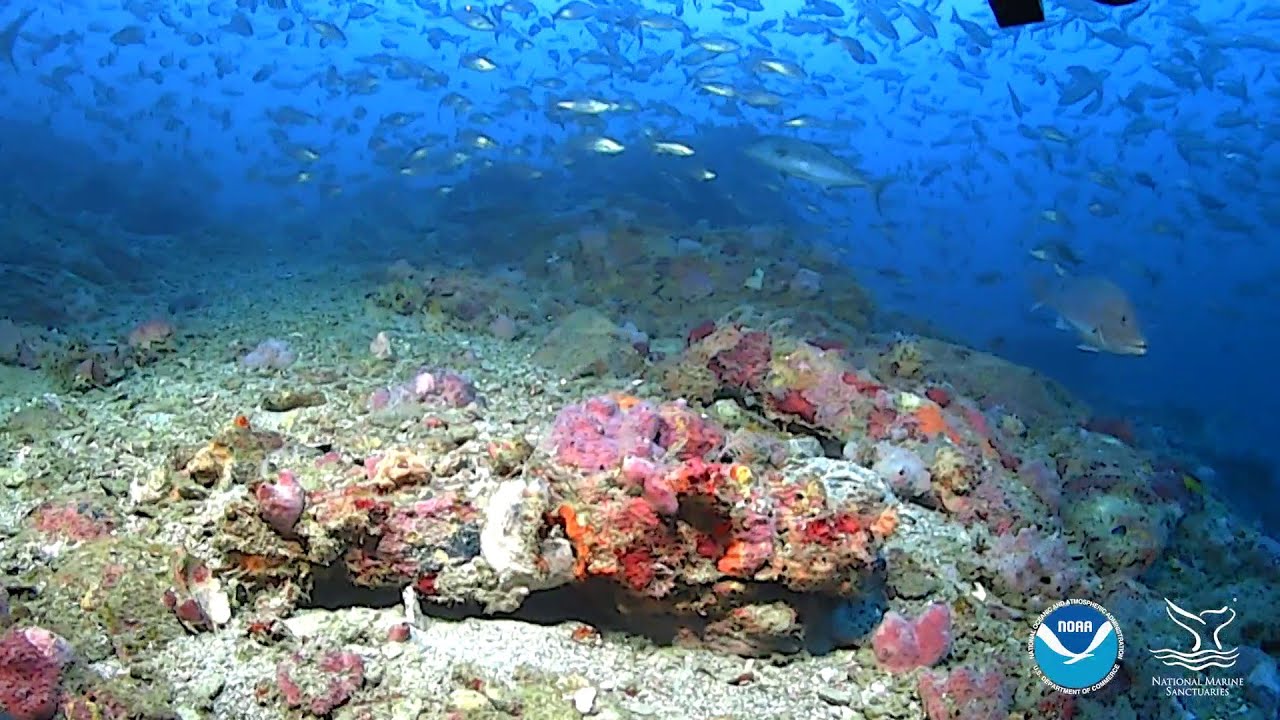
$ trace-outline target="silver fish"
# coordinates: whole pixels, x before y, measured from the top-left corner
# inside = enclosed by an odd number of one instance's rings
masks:
[[[852,187],[866,188],[872,190],[878,210],[880,206],[882,193],[889,180],[874,181],[822,146],[794,138],[782,136],[765,136],[743,150],[747,156],[784,175],[813,183],[825,189]]]

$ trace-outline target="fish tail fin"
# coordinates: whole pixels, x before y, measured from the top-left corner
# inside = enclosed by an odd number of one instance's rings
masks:
[[[869,185],[873,195],[874,202],[877,212],[883,216],[883,198],[884,192],[887,187],[898,179],[895,175],[873,182]]]
[[[14,50],[19,32],[26,22],[35,11],[34,9],[28,9],[0,30],[0,57],[8,61],[17,71],[18,67],[14,54]]]

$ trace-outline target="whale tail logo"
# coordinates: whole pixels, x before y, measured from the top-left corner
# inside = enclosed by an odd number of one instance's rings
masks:
[[[1235,665],[1239,655],[1238,648],[1223,649],[1219,633],[1236,618],[1236,612],[1227,606],[1217,609],[1204,610],[1197,614],[1185,610],[1165,597],[1166,612],[1172,621],[1192,635],[1193,642],[1189,650],[1182,652],[1168,648],[1150,651],[1167,666],[1178,666],[1199,672],[1209,667],[1229,668]],[[1213,647],[1206,647],[1206,637]]]

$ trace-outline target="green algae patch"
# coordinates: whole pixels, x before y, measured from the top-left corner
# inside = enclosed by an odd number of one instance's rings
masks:
[[[467,664],[455,668],[454,681],[457,686],[448,700],[449,710],[457,717],[467,720],[499,720],[517,717],[523,720],[560,720],[587,715],[614,720],[626,720],[635,717],[612,701],[603,697],[584,677],[572,675],[559,677],[524,667],[517,668],[510,683],[497,683],[487,680],[479,670]]]
[[[62,703],[62,712],[65,717],[75,720],[112,720],[118,718],[128,718],[132,720],[173,720],[180,716],[172,710],[173,694],[172,688],[154,678],[138,679],[123,675],[107,679],[95,678],[87,681],[78,689],[66,693]]]
[[[114,656],[127,663],[140,659],[185,632],[174,615],[163,605],[163,596],[172,584],[171,570],[172,552],[168,547],[132,538],[110,536],[67,548],[59,558],[54,569],[34,570],[29,583],[39,591],[24,605],[33,622],[67,638],[82,659],[92,662]]]

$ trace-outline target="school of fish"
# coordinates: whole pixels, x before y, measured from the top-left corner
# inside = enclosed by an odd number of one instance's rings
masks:
[[[387,182],[446,199],[467,178],[492,170],[545,184],[620,155],[648,154],[670,183],[724,185],[727,174],[766,173],[779,203],[796,202],[825,226],[874,233],[890,247],[923,223],[913,242],[936,243],[936,263],[908,269],[884,261],[874,269],[883,279],[943,279],[945,268],[969,267],[977,285],[1022,282],[1030,271],[1006,260],[1030,256],[1058,269],[1038,297],[1080,335],[1080,348],[1136,356],[1148,348],[1133,303],[1110,274],[1124,269],[1130,285],[1160,287],[1162,274],[1141,264],[1142,251],[1082,240],[1083,230],[1113,224],[1114,236],[1171,246],[1180,263],[1206,234],[1245,246],[1280,228],[1280,171],[1274,148],[1280,136],[1280,9],[1171,0],[1111,9],[1090,0],[1051,0],[1046,24],[1000,32],[980,2],[966,8],[939,0],[803,0],[779,10],[757,0],[571,0],[567,3],[313,0],[109,1],[68,0],[52,5],[12,3],[0,12],[0,63],[8,75],[44,86],[46,99],[6,101],[39,124],[70,112],[99,128],[104,157],[160,143],[196,167],[230,156],[245,162],[243,183],[285,189],[303,204]],[[1003,262],[963,256],[973,243],[954,238],[955,209],[996,197],[1016,197],[1010,214],[1021,222]],[[740,165],[703,151],[701,140],[721,128],[748,128],[755,139],[742,144]],[[1270,292],[1280,270],[1241,280],[1240,291]],[[1143,194],[1160,203],[1134,210]],[[1041,179],[1048,174],[1061,182],[1047,191]],[[737,202],[729,189],[717,201]],[[1103,120],[1116,134],[1097,132]]]

